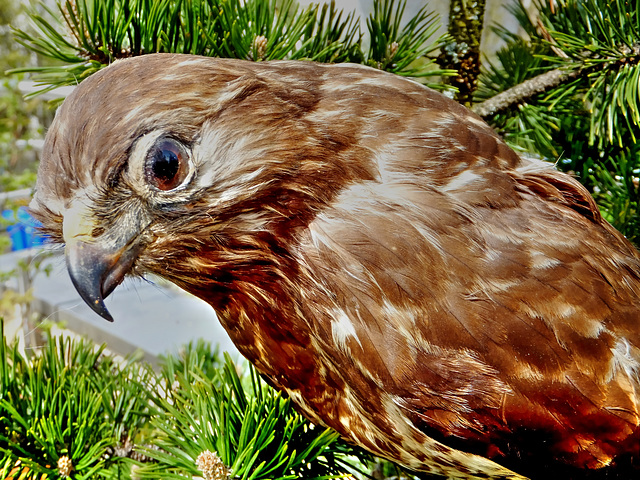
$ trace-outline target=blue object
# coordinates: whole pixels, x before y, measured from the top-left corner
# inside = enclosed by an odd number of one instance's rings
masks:
[[[11,224],[7,227],[7,232],[12,243],[12,251],[25,249],[44,244],[45,240],[45,236],[40,233],[38,229],[41,224],[30,215],[26,207],[19,207],[17,211],[11,210],[4,210],[0,216]]]

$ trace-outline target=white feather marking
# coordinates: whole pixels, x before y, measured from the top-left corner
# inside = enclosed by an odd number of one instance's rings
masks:
[[[129,123],[138,119],[147,117],[148,115],[146,111],[148,108],[147,104],[144,103],[131,109],[127,115],[118,123],[121,125],[125,125]]]
[[[474,115],[468,115],[463,118],[467,121],[483,128],[487,128],[487,125],[485,121],[478,117]]]
[[[636,385],[640,384],[640,362],[637,361],[639,351],[634,355],[631,349],[638,350],[637,348],[632,346],[625,338],[622,338],[617,341],[615,345],[611,350],[612,354],[609,378],[612,380],[621,369]]]
[[[482,177],[470,170],[464,170],[459,174],[452,178],[449,183],[443,186],[442,190],[446,192],[460,189],[463,187],[468,187],[468,185],[479,179],[482,179]]]
[[[522,281],[518,278],[514,279],[507,279],[491,278],[486,280],[482,279],[479,279],[479,284],[483,286],[485,291],[493,293],[507,291],[514,287],[518,287],[522,285]]]
[[[36,194],[29,204],[29,208],[34,211],[40,210],[41,206],[44,205],[52,212],[58,215],[62,215],[65,210],[65,206],[63,201],[58,197],[54,197],[50,196],[43,198],[44,196],[36,189]]]
[[[198,188],[207,188],[214,184],[221,189],[231,189],[239,185],[246,189],[246,185],[251,185],[263,172],[267,167],[265,160],[267,150],[266,146],[254,138],[245,136],[230,140],[229,133],[223,130],[205,126],[203,130],[204,134],[200,141],[193,148],[193,157],[200,174],[196,180]],[[238,178],[237,173],[251,164],[259,165],[258,160],[262,161],[261,166],[249,171]]]
[[[192,65],[197,65],[202,63],[206,63],[208,61],[200,57],[192,57],[177,64],[176,67],[184,67]]]
[[[572,316],[576,313],[576,309],[574,305],[567,303],[563,304],[559,304],[554,308],[558,315],[562,318],[568,318]]]
[[[537,251],[530,251],[531,259],[531,264],[532,268],[542,270],[552,268],[561,265],[562,263],[559,259],[555,258],[550,258],[545,254],[541,252]]]
[[[309,231],[311,240],[315,248],[318,249],[323,245],[328,246],[333,243],[330,237],[326,235],[323,231],[321,231],[317,228],[310,228]]]
[[[553,164],[535,157],[525,155],[521,155],[521,162],[517,169],[520,173],[533,173],[549,171],[557,171]]]
[[[332,336],[334,341],[338,347],[348,352],[347,339],[351,338],[356,340],[359,345],[362,346],[360,341],[357,335],[356,330],[351,320],[343,310],[333,310],[333,320],[331,325],[332,329]]]

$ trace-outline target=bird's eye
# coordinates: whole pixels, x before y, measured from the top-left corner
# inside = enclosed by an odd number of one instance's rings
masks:
[[[190,171],[189,156],[184,146],[176,140],[169,138],[165,138],[156,142],[149,152],[147,156],[145,167],[145,172],[147,180],[155,187],[160,190],[165,191],[173,190],[183,184],[189,175]]]

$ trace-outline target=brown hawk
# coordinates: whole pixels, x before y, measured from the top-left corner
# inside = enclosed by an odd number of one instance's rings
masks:
[[[601,217],[592,197],[578,182],[543,162],[519,157],[481,119],[454,102],[410,80],[362,66],[289,61],[256,63],[159,53],[120,61],[88,78],[64,101],[47,135],[32,210],[55,241],[65,243],[68,270],[81,296],[97,313],[111,320],[102,300],[128,275],[158,274],[209,303],[239,349],[273,385],[287,393],[311,421],[335,428],[349,441],[410,468],[457,478],[523,478],[501,465],[528,473],[543,465],[581,469],[638,468],[640,444],[640,256],[630,243]]]

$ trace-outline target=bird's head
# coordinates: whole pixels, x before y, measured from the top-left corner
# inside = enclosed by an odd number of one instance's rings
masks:
[[[221,295],[251,281],[253,275],[270,276],[287,257],[287,243],[345,183],[370,175],[366,167],[349,161],[358,115],[345,116],[339,125],[312,119],[320,95],[313,81],[322,74],[318,65],[286,62],[262,66],[248,62],[164,54],[157,54],[120,61],[88,78],[65,100],[47,134],[31,209],[53,240],[65,244],[67,266],[76,289],[96,313],[111,320],[103,301],[127,274],[155,273],[199,295],[206,282],[214,283]]]

